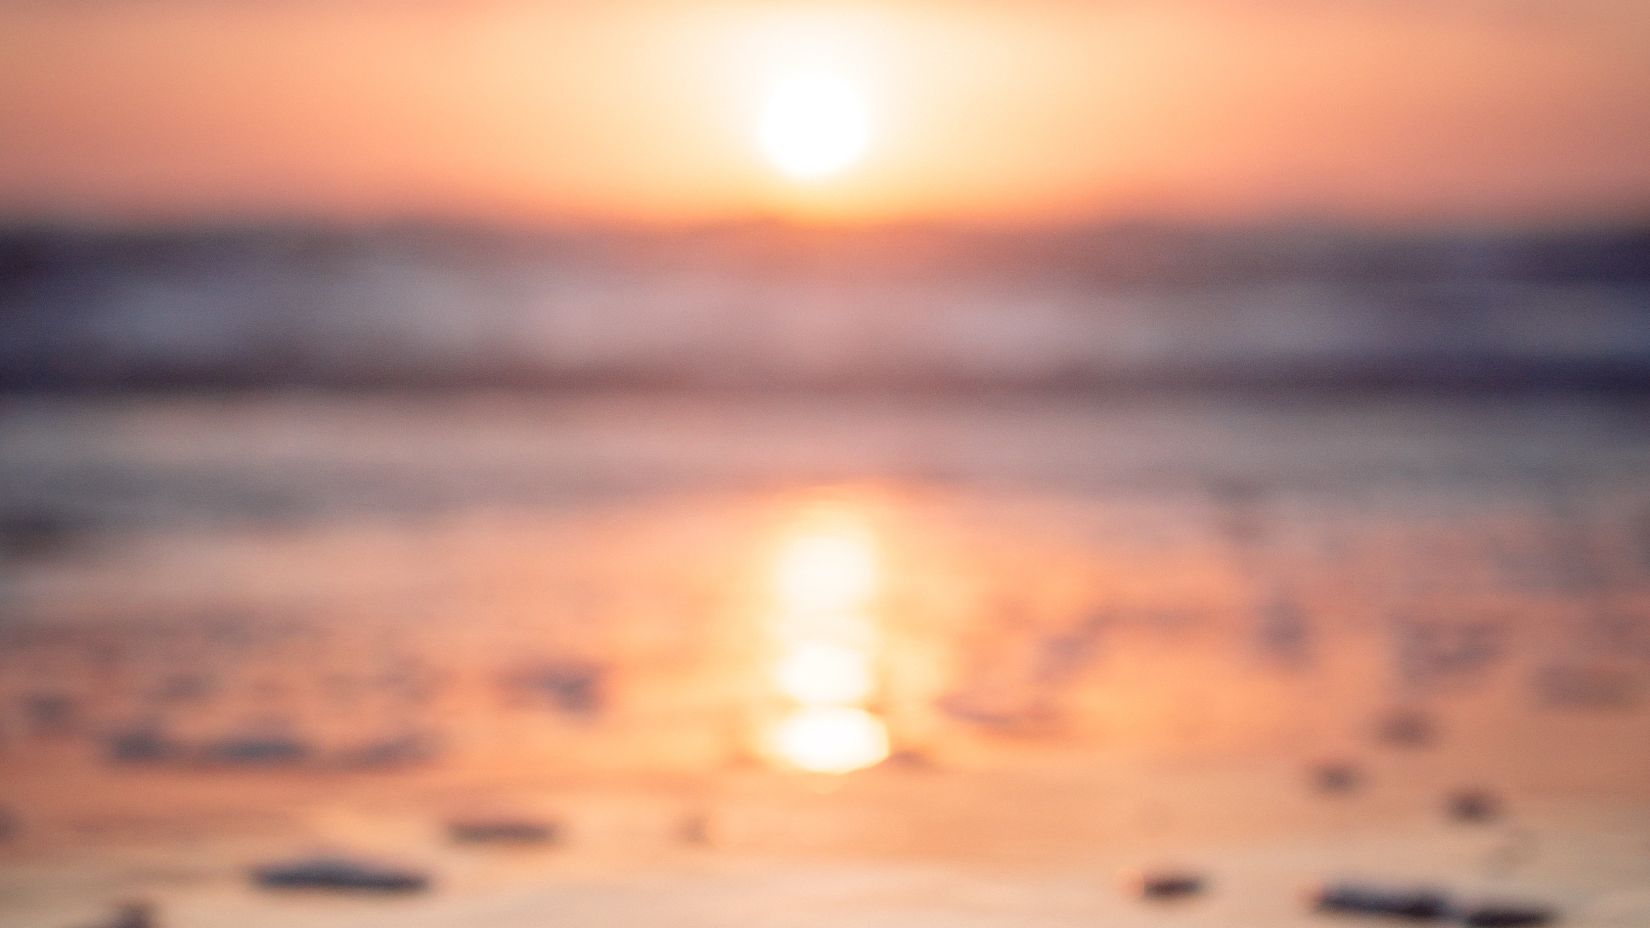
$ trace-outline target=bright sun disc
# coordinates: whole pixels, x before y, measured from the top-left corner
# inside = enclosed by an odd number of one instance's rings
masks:
[[[789,78],[776,85],[769,95],[761,115],[759,134],[762,150],[781,172],[798,179],[817,179],[843,170],[862,156],[869,142],[869,124],[861,96],[849,82],[829,75],[810,75]]]

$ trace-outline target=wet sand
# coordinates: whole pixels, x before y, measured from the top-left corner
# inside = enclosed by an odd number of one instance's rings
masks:
[[[613,924],[1280,925],[1329,923],[1301,901],[1307,884],[1339,876],[1431,882],[1460,893],[1549,902],[1573,925],[1626,926],[1650,915],[1650,454],[1643,410],[1625,401],[1287,406],[1198,403],[951,407],[475,403],[408,405],[294,399],[223,404],[19,405],[0,418],[9,543],[0,580],[0,804],[14,824],[0,846],[0,924],[88,925],[122,898],[155,899],[164,925]],[[817,511],[853,527],[876,578],[854,611],[876,631],[863,653],[875,685],[857,704],[886,726],[893,758],[842,777],[789,770],[768,735],[790,705],[775,684],[778,555]],[[246,881],[247,867],[322,849],[402,861],[434,876],[435,891],[392,900],[269,894]],[[444,823],[469,814],[535,815],[563,826],[554,845],[511,849],[450,844]],[[1207,892],[1166,904],[1137,900],[1118,883],[1121,870],[1162,863],[1206,874]],[[1504,813],[1479,823],[1451,820],[1448,795],[1470,786],[1492,790]],[[1312,779],[1323,761],[1345,761],[1359,772],[1357,787],[1326,795]],[[1429,743],[1395,743],[1389,721],[1403,711],[1425,721]]]

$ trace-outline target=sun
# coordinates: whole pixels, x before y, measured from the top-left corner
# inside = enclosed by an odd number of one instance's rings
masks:
[[[869,144],[870,126],[863,96],[851,82],[834,74],[816,73],[790,76],[776,83],[769,92],[759,122],[759,142],[764,153],[777,170],[797,180],[817,180],[843,171],[862,158]]]

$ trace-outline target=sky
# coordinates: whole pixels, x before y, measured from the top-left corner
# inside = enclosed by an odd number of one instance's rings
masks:
[[[1373,222],[1595,222],[1650,217],[1650,4],[1642,0],[985,0],[849,2],[625,0],[0,0],[0,218],[193,219],[312,216],[354,219],[453,216],[519,221],[693,222],[776,214],[831,220],[948,220],[1034,224],[1150,215],[1215,220],[1285,217],[1344,218]],[[763,147],[763,114],[777,87],[798,74],[826,74],[853,93],[864,125],[864,152],[830,176],[798,179],[781,171]]]

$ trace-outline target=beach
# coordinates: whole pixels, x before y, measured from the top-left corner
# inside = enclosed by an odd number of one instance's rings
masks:
[[[6,556],[0,571],[0,801],[10,824],[0,851],[0,923],[74,927],[128,898],[154,901],[165,926],[313,924],[1322,925],[1303,895],[1314,883],[1344,878],[1433,884],[1459,897],[1540,901],[1572,925],[1627,926],[1650,918],[1650,716],[1644,700],[1650,653],[1650,418],[1636,399],[1584,394],[1505,398],[1097,396],[358,396],[297,393],[227,398],[12,399],[0,413]],[[250,867],[320,851],[396,861],[432,878],[430,890],[391,898],[269,892],[247,879]],[[776,736],[797,712],[849,711],[885,738],[861,767],[827,773]],[[816,654],[852,615],[849,691],[800,694],[786,681],[786,655]],[[454,843],[447,824],[476,814],[556,823],[554,839],[524,848]],[[1129,892],[1125,871],[1187,867],[1208,883],[1191,898],[1158,902]],[[1493,795],[1496,814],[1469,822],[1451,814],[1450,795],[1471,788]],[[1330,761],[1357,771],[1355,788],[1325,789],[1313,772]]]

